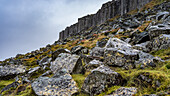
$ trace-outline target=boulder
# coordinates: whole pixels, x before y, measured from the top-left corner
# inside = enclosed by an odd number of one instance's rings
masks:
[[[170,34],[170,26],[169,25],[159,24],[160,25],[151,26],[149,29],[149,35],[150,39],[154,39],[152,38],[157,37],[162,34]]]
[[[62,49],[57,49],[56,51],[52,53],[52,61],[53,61],[57,58],[59,54],[64,53],[72,53],[67,49],[66,49],[60,48]]]
[[[59,71],[57,71],[59,72],[55,74],[52,78],[46,77],[40,77],[31,84],[33,89],[36,94],[37,95],[42,96],[46,95],[44,96],[71,96],[77,92],[78,92],[78,88],[76,86],[76,82],[72,79],[71,75],[65,70],[63,69]]]
[[[27,72],[26,71],[26,67],[22,65],[11,65],[13,64],[10,65],[0,66],[0,79],[9,79],[13,78],[17,75],[23,73]]]
[[[134,96],[137,92],[137,88],[133,87],[128,88],[122,87],[118,89],[114,92],[112,93],[114,94],[109,95],[105,95],[108,96]]]
[[[112,66],[123,67],[127,69],[132,68],[136,67],[134,65],[135,60],[138,60],[139,58],[138,54],[136,53],[139,51],[131,48],[132,46],[129,44],[117,38],[112,38],[110,39],[109,40],[105,47],[106,47],[105,51],[104,52],[104,63],[110,66]]]
[[[76,55],[73,54],[73,55],[66,53],[62,53],[59,55],[58,56],[54,62],[53,61],[50,67],[50,68],[54,74],[59,70],[62,69],[66,69],[69,73],[74,74],[79,74],[84,72],[84,68],[82,64],[82,62],[80,56]]]
[[[106,90],[106,88],[116,85],[121,85],[123,83],[123,79],[121,75],[118,73],[111,70],[110,68],[103,65],[101,65],[101,66],[93,70],[92,70],[91,74],[89,74],[87,78],[86,78],[82,87],[82,91],[91,95],[92,96],[98,94],[99,94],[104,91]]]
[[[107,43],[105,47],[106,48],[117,48],[121,50],[125,50],[130,48],[133,47],[129,44],[117,38],[110,38]]]

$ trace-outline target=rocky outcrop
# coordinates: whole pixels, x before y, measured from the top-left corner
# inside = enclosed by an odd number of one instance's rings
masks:
[[[94,96],[93,95],[101,93],[103,90],[104,92],[106,88],[109,87],[116,85],[121,85],[123,83],[123,79],[122,76],[118,73],[111,70],[110,68],[103,65],[102,65],[96,69],[92,70],[92,73],[86,78],[82,87],[82,91],[86,93],[90,94],[90,96]]]
[[[72,25],[61,32],[60,33],[59,40],[63,40],[67,38],[68,37],[78,34],[80,34],[81,31],[86,30],[89,28],[105,22],[105,21],[114,17],[117,15],[121,15],[125,14],[130,11],[135,9],[139,9],[145,5],[146,4],[150,2],[152,0],[113,0],[104,4],[103,5],[101,9],[95,14],[85,16],[81,18],[79,18],[77,23]]]
[[[71,75],[67,73],[67,71],[63,69],[63,70],[57,72],[52,78],[46,77],[40,77],[31,84],[33,89],[36,94],[36,95],[41,96],[45,96],[43,95],[48,96],[70,96],[77,92],[78,92],[78,88],[76,86],[76,82],[72,79]]]

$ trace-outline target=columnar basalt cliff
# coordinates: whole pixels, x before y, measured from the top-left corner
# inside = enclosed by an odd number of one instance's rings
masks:
[[[139,9],[151,1],[153,0],[113,0],[111,1],[106,3],[102,5],[102,8],[95,14],[85,16],[81,18],[79,18],[77,23],[72,25],[61,32],[60,33],[59,40],[63,40],[69,37],[77,34],[84,30],[86,30],[91,27],[105,22],[105,21],[114,17],[117,15],[121,15],[125,14],[130,11],[135,9]]]

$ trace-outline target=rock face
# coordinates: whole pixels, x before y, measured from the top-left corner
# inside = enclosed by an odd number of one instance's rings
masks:
[[[122,79],[121,75],[116,72],[112,71],[110,68],[103,65],[102,65],[96,69],[92,70],[92,73],[86,78],[82,87],[82,91],[91,95],[93,95],[101,93],[103,91],[105,91],[106,87],[110,87],[116,85],[121,85],[123,83],[123,79]]]
[[[15,77],[16,75],[23,73],[26,71],[26,67],[22,65],[5,65],[5,66],[0,66],[0,77],[1,79],[12,79],[10,77]],[[9,78],[8,77],[9,77]]]
[[[53,73],[56,73],[58,70],[65,69],[70,73],[75,74],[83,73],[84,70],[81,59],[80,60],[80,56],[76,55],[72,55],[67,53],[60,53],[62,54],[58,55],[58,59],[57,57],[56,60],[52,63],[50,67]]]
[[[61,32],[60,33],[59,40],[63,40],[67,38],[68,37],[78,34],[82,34],[80,32],[89,28],[95,26],[104,22],[107,20],[112,18],[116,16],[117,15],[122,15],[128,13],[128,12],[137,8],[139,9],[145,5],[146,4],[150,2],[152,0],[113,0],[104,4],[103,5],[101,9],[95,14],[84,16],[86,17],[79,18],[77,23],[72,25]]]
[[[45,96],[43,95],[48,96],[71,96],[75,93],[78,92],[78,88],[76,86],[76,82],[72,79],[71,75],[67,73],[67,71],[63,69],[64,70],[62,70],[55,74],[52,78],[46,77],[40,77],[35,81],[31,84],[34,91],[37,95],[42,96],[42,95]]]

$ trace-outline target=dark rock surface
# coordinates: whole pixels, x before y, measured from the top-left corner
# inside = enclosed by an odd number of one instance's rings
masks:
[[[96,69],[92,70],[92,73],[86,78],[82,87],[82,91],[91,95],[98,94],[104,91],[105,91],[107,85],[107,87],[110,87],[116,85],[121,85],[123,83],[123,79],[119,73],[113,71],[108,67],[102,65]]]

